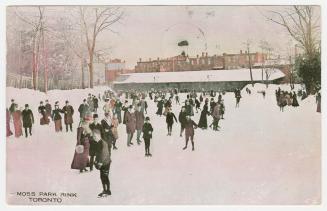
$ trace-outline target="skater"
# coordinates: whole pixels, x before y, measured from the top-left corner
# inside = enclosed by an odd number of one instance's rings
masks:
[[[221,112],[221,107],[220,109],[221,105],[217,103],[216,104],[213,111],[212,115],[213,119],[213,121],[211,125],[213,126],[213,130],[215,131],[219,131],[218,127],[219,128],[220,128],[218,124],[219,124],[219,120],[221,115],[220,110]]]
[[[101,121],[101,125],[103,129],[103,139],[104,141],[112,143],[109,145],[113,145],[115,149],[115,138],[112,132],[113,125],[112,122],[112,116],[111,118],[110,113],[105,113],[105,118]]]
[[[11,99],[11,104],[9,108],[10,116],[12,115],[12,114],[15,110],[15,106],[16,104],[14,99]]]
[[[111,143],[106,140],[103,139],[99,130],[95,130],[93,135],[94,139],[97,143],[96,152],[95,166],[100,172],[100,177],[103,188],[102,192],[98,194],[98,197],[103,197],[109,195],[111,195],[110,186],[109,173],[111,161]]]
[[[135,114],[136,122],[137,141],[137,144],[140,145],[141,141],[140,139],[141,135],[144,122],[144,117],[145,119],[144,113],[140,111],[141,107],[141,106],[140,102],[139,104],[136,108],[134,114]]]
[[[179,105],[180,105],[179,96],[178,94],[175,94],[175,103]]]
[[[88,126],[87,122],[83,121],[82,123],[81,121],[81,126],[77,128],[77,143],[75,149],[73,160],[71,165],[71,169],[76,169],[80,171],[80,173],[84,172],[85,171],[89,171],[85,168],[89,165],[89,150],[90,146],[87,129],[84,128],[88,127]]]
[[[122,108],[123,112],[124,110],[123,119],[123,124],[126,124],[126,114],[128,110],[128,102],[126,99]]]
[[[17,138],[23,135],[22,128],[22,112],[18,109],[18,105],[16,103],[15,108],[15,110],[12,115],[14,125],[15,137],[17,137]]]
[[[297,98],[297,96],[295,92],[293,92],[292,99],[292,106],[294,107],[298,107],[299,105]]]
[[[126,124],[127,140],[127,146],[133,145],[132,140],[134,133],[136,129],[136,118],[134,113],[132,113],[132,105],[130,105],[127,112],[126,113],[125,118]]]
[[[46,117],[50,122],[50,118],[52,113],[52,107],[48,100],[45,100],[46,105],[45,103],[46,116],[48,117]]]
[[[73,118],[74,110],[72,106],[68,104],[70,103],[69,102],[67,99],[65,102],[66,105],[65,105],[62,110],[64,113],[64,121],[66,128],[66,132],[68,132],[68,127],[69,127],[71,132],[73,131],[72,126],[73,122]]]
[[[241,98],[241,93],[240,89],[236,89],[234,93],[235,93],[236,103],[236,107],[239,107],[240,100]]]
[[[43,101],[41,101],[39,107],[38,106],[38,111],[42,116],[40,119],[40,125],[45,125],[49,124],[49,120],[46,113],[46,108],[43,104]]]
[[[194,151],[194,129],[198,128],[197,127],[197,124],[189,117],[191,116],[186,116],[185,129],[185,147],[182,149],[185,150],[187,148],[189,139],[191,139],[192,147],[192,151]]]
[[[207,129],[208,125],[207,124],[207,115],[211,115],[210,114],[208,110],[208,98],[206,98],[205,101],[205,103],[201,112],[200,118],[199,120],[198,127],[202,129]]]
[[[86,117],[88,113],[89,107],[87,103],[87,101],[88,100],[84,99],[82,105],[81,103],[78,109],[78,110],[80,114],[80,122],[82,122],[85,117]]]
[[[22,112],[23,128],[24,126],[25,134],[26,139],[28,136],[28,132],[29,132],[29,135],[32,136],[32,126],[34,123],[34,117],[32,112],[29,108],[29,105],[27,104],[25,104],[25,108]],[[30,130],[28,131],[26,130]]]
[[[201,104],[199,100],[196,98],[195,98],[196,112],[197,114],[199,109],[200,111],[201,109],[200,108],[200,104]]]
[[[6,137],[8,137],[12,135],[13,134],[10,129],[10,113],[8,109],[6,107]]]
[[[180,133],[180,137],[182,137],[182,134],[185,128],[185,126],[186,118],[187,114],[185,110],[185,109],[184,105],[181,109],[181,110],[179,114],[179,121],[181,126]]]
[[[97,113],[98,105],[98,101],[99,101],[97,97],[93,95],[93,100],[92,98],[94,112]]]
[[[64,113],[63,110],[60,109],[59,106],[58,102],[56,102],[55,107],[52,113],[52,120],[54,121],[55,125],[55,132],[59,132],[62,131],[62,118],[60,113]]]
[[[93,134],[96,130],[101,132],[102,135],[103,131],[102,125],[99,123],[98,114],[93,114],[93,121],[89,126],[90,130],[92,131],[92,135],[90,139],[90,148],[89,152],[90,160],[90,171],[92,171],[93,170],[94,160],[96,153],[97,147],[97,143],[93,136]]]
[[[118,139],[118,129],[119,121],[117,117],[117,114],[114,114],[113,116],[112,123],[113,127],[112,128],[112,132],[114,136],[113,149],[115,150],[119,148],[116,147],[116,143]]]
[[[219,110],[220,114],[220,118],[223,119],[224,119],[224,118],[225,109],[224,100],[222,99],[219,104],[220,106],[220,112]]]
[[[174,113],[173,113],[171,108],[169,108],[166,116],[166,120],[168,132],[167,136],[171,136],[172,132],[172,127],[174,122],[174,118],[177,123],[177,119]]]
[[[122,104],[119,98],[118,98],[115,104],[115,113],[117,116],[117,118],[120,125],[122,122],[121,112],[122,108]]]
[[[145,118],[145,124],[144,122],[142,130],[143,134],[143,137],[145,145],[145,156],[152,156],[152,154],[150,152],[150,141],[152,137],[153,129],[153,128],[150,122],[150,118],[148,117]]]
[[[316,101],[317,107],[316,112],[322,113],[321,112],[321,95],[319,91],[316,97]]]
[[[164,101],[160,98],[159,97],[157,104],[157,109],[158,107],[156,114],[160,116],[163,114],[162,110],[163,112]]]
[[[186,100],[185,103],[185,111],[187,115],[191,116],[192,112],[192,106],[190,104],[189,100]]]

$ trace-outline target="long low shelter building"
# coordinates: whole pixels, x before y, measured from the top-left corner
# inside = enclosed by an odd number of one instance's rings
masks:
[[[139,91],[149,90],[152,88],[159,90],[177,88],[180,90],[195,90],[199,91],[203,89],[207,90],[224,91],[230,91],[236,88],[241,88],[250,83],[251,83],[250,73],[249,69],[236,69],[234,70],[217,70],[195,71],[171,72],[161,72],[139,73],[121,74],[113,83],[114,89],[119,90],[141,90]],[[280,69],[271,69],[263,71],[260,69],[252,69],[252,73],[253,81],[256,82],[279,83],[285,75]]]

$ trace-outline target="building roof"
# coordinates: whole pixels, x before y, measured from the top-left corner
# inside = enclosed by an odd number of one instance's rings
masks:
[[[118,77],[114,84],[144,83],[163,83],[194,82],[205,82],[238,81],[251,81],[250,76],[249,69],[236,69],[234,70],[216,70],[194,71],[168,72],[161,72],[139,73],[123,74]],[[282,78],[286,75],[278,69],[269,69],[270,75],[269,80],[273,80]],[[252,69],[253,81],[262,81],[262,74],[261,69]],[[265,72],[264,77],[265,79]]]

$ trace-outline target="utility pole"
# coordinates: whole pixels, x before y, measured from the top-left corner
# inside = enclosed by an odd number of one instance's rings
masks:
[[[245,42],[246,45],[248,57],[249,64],[250,76],[252,86],[254,86],[253,80],[252,69],[251,59],[250,52],[250,40],[247,40],[246,44]]]

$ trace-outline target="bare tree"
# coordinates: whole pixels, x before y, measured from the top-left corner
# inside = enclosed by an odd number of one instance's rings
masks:
[[[252,86],[254,86],[252,71],[252,64],[251,60],[250,49],[251,42],[249,39],[244,43],[242,43],[246,45],[248,57],[249,66],[250,76]]]
[[[99,34],[106,30],[114,32],[111,28],[112,25],[120,21],[124,15],[124,11],[122,11],[120,7],[84,7],[80,6],[79,9],[80,16],[85,39],[88,51],[88,58],[89,78],[90,88],[93,88],[93,68],[94,56],[96,45],[97,38]]]
[[[310,58],[312,58],[319,47],[320,40],[319,36],[320,32],[320,13],[315,13],[317,8],[314,6],[307,5],[299,6],[296,5],[285,9],[282,11],[273,11],[269,10],[268,12],[269,14],[265,16],[267,19],[285,28],[288,32],[292,38],[298,42],[300,47],[304,50],[305,54]]]

